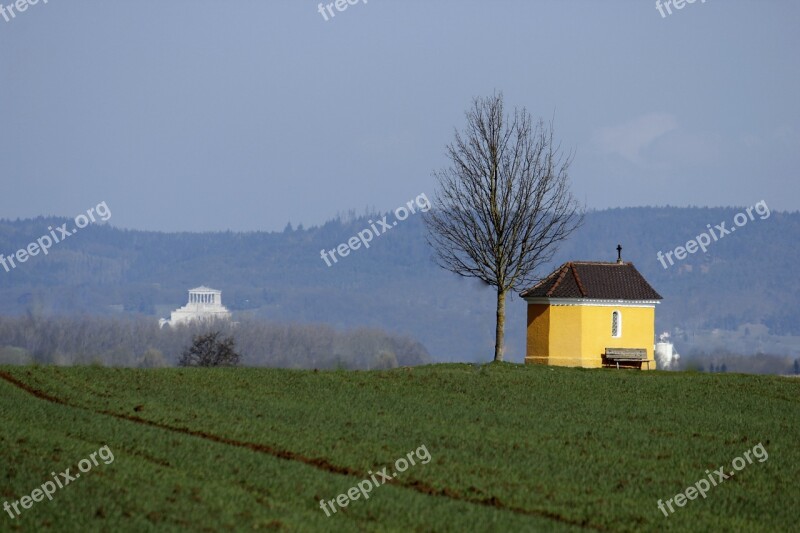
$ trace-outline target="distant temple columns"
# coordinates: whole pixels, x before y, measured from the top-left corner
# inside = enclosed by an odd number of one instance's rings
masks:
[[[188,303],[184,306],[172,312],[170,320],[162,319],[159,322],[161,327],[167,324],[174,326],[196,320],[231,319],[231,313],[221,304],[221,291],[202,286],[197,288],[189,290],[189,296]]]
[[[200,287],[202,288],[193,289],[189,291],[189,304],[219,305],[221,304],[221,292],[213,289],[206,288]]]

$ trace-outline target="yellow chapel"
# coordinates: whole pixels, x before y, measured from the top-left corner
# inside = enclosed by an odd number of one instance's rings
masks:
[[[662,298],[630,262],[626,263],[621,260],[621,246],[617,246],[619,257],[617,262],[566,262],[540,282],[519,295],[527,301],[527,332],[526,363],[591,368],[604,367],[654,369],[655,307]]]

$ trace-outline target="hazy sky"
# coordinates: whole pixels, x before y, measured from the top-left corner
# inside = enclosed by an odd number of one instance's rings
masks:
[[[326,22],[312,0],[225,0],[114,1],[42,0],[8,22],[0,18],[0,219],[50,214],[71,217],[105,200],[115,226],[159,230],[279,230],[288,222],[316,225],[349,208],[390,210],[423,192],[433,196],[432,170],[445,165],[444,149],[473,97],[503,90],[507,105],[525,107],[535,116],[553,117],[562,146],[576,152],[571,174],[575,194],[591,208],[640,205],[751,205],[763,198],[775,210],[800,210],[797,174],[800,161],[800,3],[787,1],[700,0],[662,18],[653,1],[372,0],[356,3]]]

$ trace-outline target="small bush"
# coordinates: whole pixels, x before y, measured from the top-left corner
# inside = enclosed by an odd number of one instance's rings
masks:
[[[239,364],[240,356],[235,350],[235,340],[231,337],[220,338],[220,331],[194,336],[192,345],[185,349],[179,362],[179,366],[199,366],[203,367],[226,366],[236,366]]]

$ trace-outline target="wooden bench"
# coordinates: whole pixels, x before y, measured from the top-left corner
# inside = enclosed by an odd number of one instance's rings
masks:
[[[637,362],[641,363],[646,362],[649,371],[649,360],[647,354],[647,350],[642,348],[610,348],[606,347],[603,356],[604,364],[616,364],[617,369],[620,368],[619,363]]]

